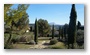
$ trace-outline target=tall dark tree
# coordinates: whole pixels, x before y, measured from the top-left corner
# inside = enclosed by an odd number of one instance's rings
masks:
[[[54,39],[54,23],[52,26],[52,39]]]
[[[78,29],[79,29],[81,25],[80,21],[78,21],[77,28]]]
[[[61,27],[59,25],[59,39],[60,41],[61,31]]]
[[[72,4],[72,6],[70,16],[69,28],[68,33],[68,47],[69,49],[69,44],[72,44],[72,50],[74,48],[74,44],[76,41],[76,26],[77,14],[75,8],[75,4]]]
[[[35,23],[35,35],[34,40],[37,45],[38,43],[38,23],[36,18]]]
[[[61,27],[61,35],[63,41],[64,35],[64,27],[65,26]]]
[[[64,36],[66,40],[68,28],[68,24],[65,24],[64,27]]]

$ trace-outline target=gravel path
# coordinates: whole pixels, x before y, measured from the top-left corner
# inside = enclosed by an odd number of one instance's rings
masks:
[[[45,41],[41,41],[43,42],[36,44],[38,45],[35,45],[32,47],[29,48],[36,49],[42,49],[48,47],[48,45],[44,45],[45,43],[49,43],[49,41],[47,42]]]

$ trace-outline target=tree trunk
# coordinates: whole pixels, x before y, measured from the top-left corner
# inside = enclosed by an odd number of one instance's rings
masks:
[[[72,42],[72,49],[74,49],[74,44]]]
[[[10,35],[9,33],[10,36],[7,41],[7,43],[10,43],[11,42],[12,32],[12,27],[11,25]]]

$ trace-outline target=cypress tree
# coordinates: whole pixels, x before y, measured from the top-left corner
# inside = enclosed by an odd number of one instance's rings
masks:
[[[38,43],[38,23],[36,18],[35,23],[35,35],[34,40],[37,45]]]
[[[77,27],[77,31],[79,29],[81,25],[80,21],[78,21]]]
[[[52,26],[52,39],[54,39],[54,23]]]
[[[64,35],[66,41],[67,36],[68,24],[65,24],[64,27]]]
[[[61,31],[61,27],[59,25],[59,39],[60,41]]]
[[[76,22],[77,16],[75,8],[75,4],[72,4],[72,6],[70,16],[69,28],[68,33],[68,47],[69,49],[69,44],[72,44],[72,50],[74,48],[74,44],[76,41]]]
[[[61,35],[63,41],[64,33],[64,27],[62,27],[61,30]]]

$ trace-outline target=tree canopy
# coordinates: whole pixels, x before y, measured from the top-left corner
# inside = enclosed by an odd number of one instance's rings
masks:
[[[50,32],[50,25],[49,25],[47,20],[41,19],[38,20],[38,24],[39,34],[42,36],[47,36]]]
[[[27,4],[28,5],[24,4],[19,4],[17,8],[15,9],[13,9],[9,8],[13,5],[12,4],[8,5],[9,4],[5,4],[4,7],[4,20],[5,24],[12,26],[11,25],[12,21],[17,22],[25,13],[29,5]]]

